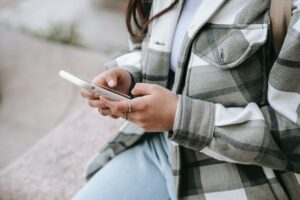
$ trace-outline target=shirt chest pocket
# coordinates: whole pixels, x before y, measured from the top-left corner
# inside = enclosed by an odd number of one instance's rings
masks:
[[[266,43],[268,31],[267,25],[255,24],[253,25],[209,25],[194,38],[187,75],[187,94],[192,97],[232,106],[240,106],[246,104],[250,101],[260,102],[264,79],[262,76],[264,68],[261,58],[256,52]]]
[[[194,53],[213,65],[221,69],[227,69],[232,68],[237,66],[243,62],[262,46],[266,42],[268,30],[267,25],[261,24],[254,24],[252,25],[211,25],[200,33],[195,39],[193,50]]]

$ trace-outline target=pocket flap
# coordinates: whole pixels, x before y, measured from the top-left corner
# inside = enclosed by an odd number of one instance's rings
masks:
[[[232,26],[220,25],[209,25],[202,31],[196,36],[195,41],[193,47],[193,52],[211,64],[219,68],[224,69],[234,68],[243,62],[255,52],[264,44],[266,43],[268,31],[268,24],[253,24],[251,25],[236,25]]]

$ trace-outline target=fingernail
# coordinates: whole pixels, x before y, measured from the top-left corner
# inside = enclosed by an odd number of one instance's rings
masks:
[[[110,87],[114,87],[115,83],[114,80],[110,80],[108,84]]]

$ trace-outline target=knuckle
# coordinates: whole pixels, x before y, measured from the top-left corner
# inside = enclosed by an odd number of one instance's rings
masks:
[[[111,111],[112,115],[117,115],[118,114],[118,110],[117,112],[116,108],[112,108]]]
[[[116,113],[114,109],[111,109],[111,113],[112,115],[116,115]]]
[[[86,99],[87,98],[90,100],[94,100],[95,99],[93,94],[91,93],[90,93],[86,95]]]
[[[106,105],[104,103],[100,101],[98,104],[98,107],[101,108],[106,108]]]
[[[103,85],[101,84],[105,83],[105,78],[104,77],[106,76],[106,72],[104,72],[102,73],[93,79],[92,82],[97,85]]]
[[[115,109],[116,112],[121,112],[122,110],[122,109],[121,105],[115,105],[114,109]]]
[[[94,103],[90,100],[89,99],[88,104],[90,107],[94,107],[93,104]]]
[[[143,111],[147,110],[149,106],[147,101],[145,100],[142,101],[144,102],[135,103],[137,104],[132,105],[132,109],[135,111]]]
[[[113,68],[113,69],[108,71],[107,76],[111,77],[115,77],[117,72],[117,69]]]
[[[103,110],[101,114],[104,116],[109,116],[112,115],[108,112],[105,112]]]
[[[109,112],[108,112],[103,109],[99,109],[99,113],[104,116],[108,116],[109,114]]]

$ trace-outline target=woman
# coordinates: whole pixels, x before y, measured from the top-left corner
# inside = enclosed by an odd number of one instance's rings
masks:
[[[101,150],[89,164],[86,171],[89,182],[73,199],[103,199],[186,199],[297,199],[300,195],[300,158],[300,83],[300,0],[294,0],[291,20],[286,38],[278,58],[274,56],[271,43],[270,21],[268,15],[271,0],[253,0],[249,1],[235,0],[184,0],[156,0],[150,1],[130,0],[127,15],[127,26],[132,39],[131,51],[106,64],[107,70],[95,78],[94,82],[137,97],[129,101],[115,101],[96,97],[91,93],[82,90],[82,96],[88,98],[90,106],[98,108],[101,115],[126,118],[128,122],[122,127],[117,137]]]

